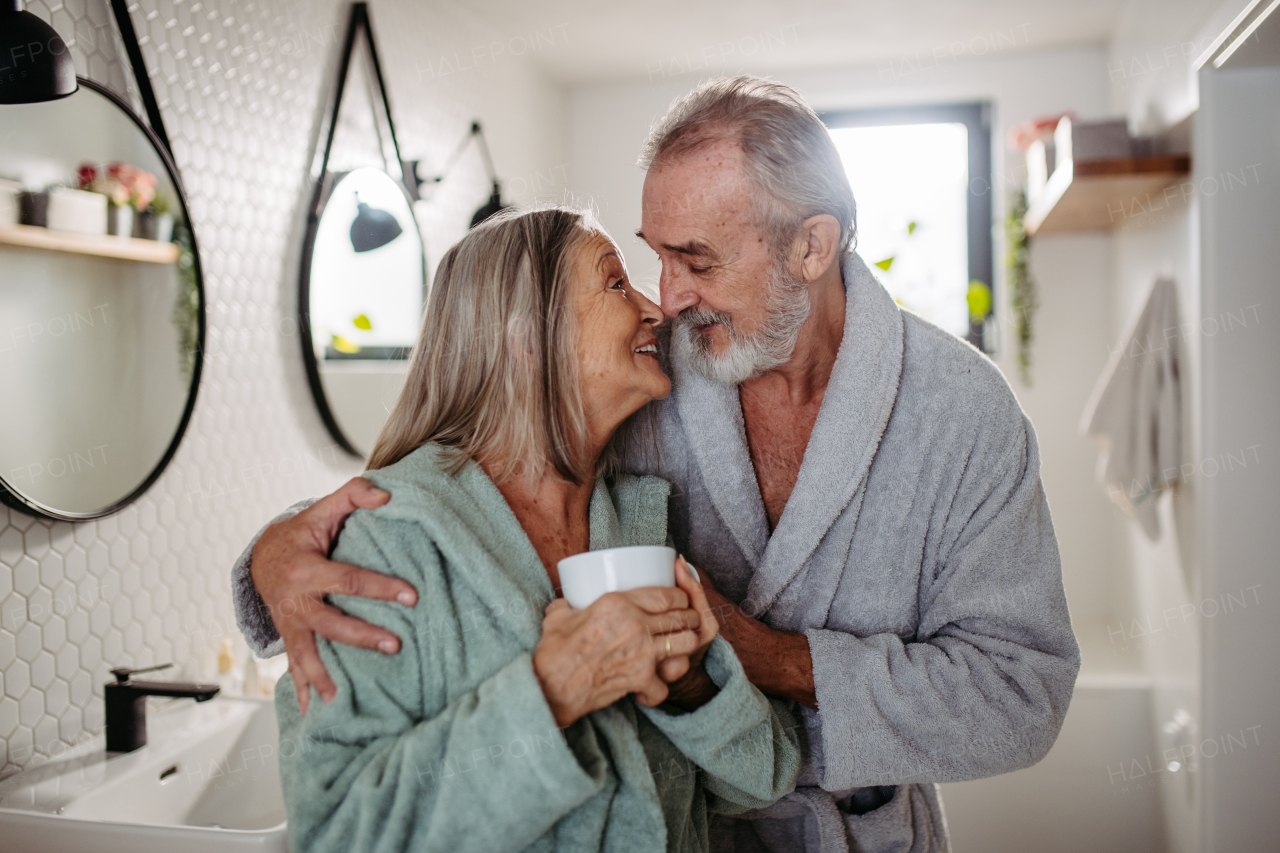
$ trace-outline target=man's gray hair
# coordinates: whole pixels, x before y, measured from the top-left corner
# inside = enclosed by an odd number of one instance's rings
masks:
[[[833,215],[841,225],[840,252],[852,251],[856,244],[856,209],[853,194],[837,150],[825,125],[797,91],[784,85],[748,75],[709,81],[675,102],[651,130],[638,162],[646,170],[723,139],[737,141],[745,155],[747,176],[763,193],[757,194],[756,221],[776,251],[782,251],[795,236],[804,220],[819,213]]]

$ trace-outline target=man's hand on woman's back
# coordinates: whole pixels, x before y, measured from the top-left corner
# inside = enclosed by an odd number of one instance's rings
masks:
[[[335,642],[396,654],[400,648],[400,639],[387,630],[345,614],[323,600],[326,594],[339,593],[415,605],[418,592],[403,580],[327,559],[346,517],[357,508],[372,509],[386,503],[390,495],[359,476],[305,510],[268,528],[253,548],[251,577],[285,646],[301,712],[305,715],[312,685],[326,702],[332,699],[336,689],[319,656],[315,634]]]

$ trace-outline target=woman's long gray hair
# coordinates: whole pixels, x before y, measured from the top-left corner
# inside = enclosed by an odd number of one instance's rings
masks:
[[[521,212],[503,212],[477,227],[446,253],[438,267],[404,387],[379,436],[368,463],[369,470],[389,466],[430,441],[459,450],[455,473],[468,458],[495,462],[494,480],[501,482],[519,471],[537,479],[549,465],[558,476],[577,485],[595,479],[594,460],[586,457],[587,433],[575,352],[577,332],[571,297],[571,277],[578,249],[602,229],[589,211],[557,207]]]

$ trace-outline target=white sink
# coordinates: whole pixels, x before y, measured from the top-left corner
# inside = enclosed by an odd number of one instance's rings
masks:
[[[101,736],[35,768],[0,781],[0,846],[7,850],[53,853],[215,853],[219,851],[287,851],[285,813],[278,766],[279,737],[271,700],[218,697],[203,704],[181,699],[148,714],[148,745],[130,753],[107,753]]]

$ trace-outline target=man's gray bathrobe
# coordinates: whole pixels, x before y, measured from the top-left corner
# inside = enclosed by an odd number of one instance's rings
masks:
[[[630,469],[655,474],[673,483],[672,534],[677,547],[729,597],[776,629],[805,634],[810,642],[819,711],[804,710],[810,751],[796,792],[752,821],[722,819],[713,829],[713,850],[760,851],[807,851],[874,853],[947,850],[945,823],[934,783],[989,776],[1028,766],[1043,757],[1056,738],[1069,702],[1080,660],[1064,596],[1057,545],[1041,480],[1035,434],[1001,374],[989,360],[959,340],[898,307],[857,255],[848,255],[843,267],[848,305],[842,343],[794,490],[772,536],[749,453],[737,388],[706,380],[673,358],[673,394],[657,408],[659,459],[645,458],[646,440],[634,444]],[[865,815],[850,814],[855,788],[897,785],[891,801]]]
[[[531,661],[554,590],[536,551],[498,489],[474,461],[455,475],[446,473],[447,452],[428,444],[389,467],[367,474],[393,497],[384,507],[354,512],[343,529],[334,557],[408,580],[422,593],[417,607],[341,596],[334,602],[353,614],[394,631],[404,643],[396,656],[320,640],[320,652],[338,690],[332,703],[314,696],[304,718],[288,675],[276,687],[281,763],[291,848],[296,851],[400,851],[592,853],[706,853],[708,810],[736,812],[768,805],[793,788],[800,760],[798,728],[784,700],[769,700],[750,684],[726,640],[717,637],[707,651],[706,669],[721,690],[698,710],[684,714],[640,706],[629,696],[558,730]],[[598,481],[590,505],[591,548],[666,543],[669,485],[657,478],[622,476],[609,487]]]
[[[920,853],[948,848],[941,806],[933,783],[986,777],[1027,766],[1040,759],[1053,743],[1066,712],[1080,660],[1063,593],[1058,550],[1042,485],[1035,435],[1003,378],[990,361],[956,338],[899,309],[855,254],[842,265],[848,303],[844,338],[798,480],[778,528],[771,536],[750,457],[736,388],[710,383],[675,361],[672,396],[656,405],[661,457],[645,458],[645,435],[633,447],[633,470],[657,474],[674,483],[670,531],[678,547],[730,597],[777,629],[805,633],[809,639],[820,711],[804,710],[809,749],[797,791],[756,819],[713,822],[712,850],[844,853]],[[279,653],[278,639],[249,576],[250,545],[232,573],[240,625],[256,650]],[[897,786],[890,802],[864,815],[852,814],[869,786]]]

